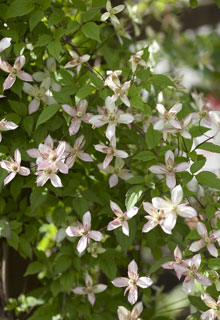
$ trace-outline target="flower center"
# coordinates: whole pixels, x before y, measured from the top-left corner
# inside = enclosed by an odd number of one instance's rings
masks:
[[[78,111],[77,113],[77,117],[80,118],[82,117],[82,112]]]
[[[47,169],[43,171],[45,173],[43,174],[49,175],[53,172],[52,171],[51,169]]]
[[[133,286],[136,285],[136,280],[132,279],[128,279],[130,280],[128,282],[129,286]]]
[[[12,70],[12,74],[16,75],[17,73],[17,69],[13,67]]]
[[[11,168],[13,171],[17,171],[18,167],[18,165],[17,164],[13,164],[11,167]]]

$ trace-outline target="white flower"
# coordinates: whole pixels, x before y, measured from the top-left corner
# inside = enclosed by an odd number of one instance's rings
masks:
[[[124,10],[125,6],[123,5],[119,5],[113,8],[112,9],[111,2],[108,0],[106,4],[106,10],[108,11],[101,15],[101,21],[106,21],[109,17],[113,23],[120,24],[119,20],[118,19],[115,15]]]

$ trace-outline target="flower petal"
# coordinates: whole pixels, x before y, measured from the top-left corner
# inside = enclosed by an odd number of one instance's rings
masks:
[[[95,241],[99,241],[103,240],[104,237],[102,233],[98,231],[89,231],[88,236]]]
[[[111,281],[114,286],[119,287],[126,287],[130,284],[128,284],[129,279],[124,277],[118,277],[120,278],[116,278],[112,281]]]
[[[138,286],[142,288],[147,288],[152,285],[153,281],[148,277],[140,277],[137,282],[137,286]]]
[[[85,230],[90,230],[91,226],[91,214],[88,210],[83,216],[82,223],[83,221],[83,226]]]
[[[81,253],[86,249],[87,245],[87,238],[86,236],[82,236],[78,242],[77,247],[78,252]]]

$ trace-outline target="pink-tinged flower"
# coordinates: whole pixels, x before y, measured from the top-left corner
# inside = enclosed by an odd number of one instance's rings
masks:
[[[2,136],[1,132],[3,131],[14,130],[19,127],[18,126],[18,125],[15,124],[15,123],[8,121],[4,119],[3,118],[0,122],[0,143],[2,140]]]
[[[63,186],[61,180],[57,174],[56,173],[58,170],[58,168],[51,166],[50,168],[43,170],[37,171],[35,174],[38,176],[36,181],[37,185],[38,186],[42,186],[49,180],[50,180],[53,186],[56,187],[61,187]]]
[[[178,133],[183,137],[187,139],[191,139],[191,134],[189,132],[189,125],[192,119],[192,114],[188,114],[183,120],[179,120],[179,123],[181,127],[181,129],[171,128],[164,128],[163,133],[163,138],[166,142],[168,135],[169,134],[176,134]]]
[[[131,83],[131,81],[127,81],[121,86],[122,85],[112,88],[113,92],[114,90],[114,95],[112,96],[112,100],[113,102],[117,101],[120,98],[123,103],[128,107],[130,107],[130,102],[127,96],[127,92],[130,87]]]
[[[189,166],[190,165],[186,162],[184,162],[177,164],[178,165],[174,166],[174,155],[172,151],[168,150],[165,154],[165,166],[164,164],[158,165],[154,165],[149,168],[149,169],[152,173],[159,174],[164,174],[166,177],[166,182],[167,186],[171,189],[175,187],[176,185],[176,180],[175,173],[185,171]]]
[[[100,127],[106,124],[108,124],[108,126],[106,132],[106,136],[110,141],[113,136],[115,136],[115,131],[117,124],[129,124],[133,122],[134,118],[131,114],[122,112],[123,111],[119,111],[115,104],[112,100],[111,97],[108,96],[105,101],[105,109],[99,108],[99,110],[101,114],[99,115],[92,116],[90,120],[89,121],[92,125],[96,127]]]
[[[148,277],[139,277],[138,272],[138,268],[137,264],[134,259],[129,263],[128,268],[128,278],[123,277],[117,278],[115,278],[112,282],[114,286],[119,287],[127,287],[124,293],[125,295],[128,290],[129,292],[128,297],[128,301],[132,304],[133,304],[137,301],[138,297],[138,292],[137,287],[146,288],[147,288],[152,285],[153,281]]]
[[[77,287],[73,289],[73,292],[78,295],[88,295],[88,300],[93,307],[94,304],[96,299],[95,294],[100,293],[106,290],[107,286],[108,285],[102,284],[93,285],[93,282],[91,277],[88,273],[87,275],[86,273],[85,280],[86,287]]]
[[[212,121],[211,122],[210,115],[210,110],[208,103],[207,105],[206,99],[203,98],[201,94],[199,94],[193,93],[192,96],[193,97],[195,101],[195,105],[198,111],[196,112],[191,113],[192,120],[196,120],[195,121],[200,123],[200,125],[205,126],[210,126]]]
[[[188,262],[188,267],[184,266],[181,264],[175,265],[175,270],[180,274],[186,276],[186,277],[183,283],[183,291],[187,294],[189,294],[193,289],[194,285],[194,281],[196,280],[201,284],[205,286],[209,286],[211,285],[211,281],[205,276],[197,272],[200,266],[201,262],[201,258],[200,254],[198,254],[189,259]]]
[[[176,117],[176,114],[181,111],[182,107],[182,105],[180,102],[179,104],[175,104],[169,111],[166,110],[162,104],[157,104],[157,106],[156,108],[159,113],[160,120],[159,118],[154,124],[153,128],[156,130],[162,131],[165,128],[169,128],[169,127],[177,129],[181,129],[181,126],[179,122]]]
[[[142,65],[140,66],[145,67],[147,66],[147,63],[141,58],[144,53],[144,52],[145,51],[141,50],[136,53],[136,54],[131,56],[129,60],[129,61],[131,64],[132,68],[132,72],[135,73],[136,69],[137,69],[138,65]]]
[[[218,318],[216,319],[220,320],[220,295],[218,298],[217,302],[207,293],[206,293],[202,296],[201,297],[203,301],[210,309],[207,311],[203,312],[200,319],[203,320],[212,320]]]
[[[133,308],[131,312],[124,307],[123,306],[119,306],[117,311],[118,315],[118,319],[121,320],[141,320],[141,318],[139,318],[139,316],[142,312],[143,310],[143,306],[142,302],[138,302]]]
[[[218,111],[211,111],[210,114],[210,116],[212,127],[214,126],[213,130],[215,131],[214,133],[214,137],[213,139],[216,144],[220,144],[220,112]]]
[[[121,226],[122,227],[122,231],[125,235],[129,236],[129,226],[127,222],[129,220],[138,213],[138,208],[134,206],[129,208],[127,211],[123,212],[122,211],[118,205],[115,202],[111,201],[110,202],[110,207],[117,217],[118,218],[116,218],[108,224],[107,229],[109,231],[111,231]]]
[[[127,180],[128,180],[134,176],[128,169],[123,169],[125,162],[120,158],[116,158],[115,161],[115,165],[114,167],[110,165],[106,168],[104,170],[103,165],[104,164],[98,164],[98,168],[102,171],[112,175],[109,178],[109,184],[110,188],[111,188],[117,185],[119,181],[118,177],[119,178],[126,181]]]
[[[37,159],[36,162],[38,164],[47,159],[49,154],[48,150],[53,150],[54,146],[54,142],[51,136],[49,135],[45,138],[44,143],[45,144],[40,144],[37,150],[36,148],[29,149],[26,151],[28,155],[32,158],[36,158]]]
[[[103,22],[110,18],[112,22],[112,23],[119,24],[120,24],[120,23],[118,19],[115,15],[124,10],[125,6],[123,5],[119,5],[115,7],[112,7],[111,2],[108,0],[106,4],[106,10],[108,11],[101,15],[101,21],[103,21]]]
[[[74,146],[72,147],[68,144],[66,143],[65,153],[66,152],[68,154],[66,160],[66,165],[70,168],[74,165],[76,158],[78,158],[83,161],[88,162],[92,162],[93,160],[89,154],[84,152],[82,150],[85,144],[85,139],[83,135],[82,135],[76,139],[74,143]]]
[[[107,86],[113,90],[113,88],[118,87],[120,87],[120,83],[119,76],[120,76],[122,72],[121,70],[117,70],[113,71],[109,70],[106,72],[107,76],[105,80],[104,85]]]
[[[21,155],[19,150],[17,148],[14,153],[14,161],[10,156],[10,159],[11,161],[2,160],[0,163],[1,167],[11,173],[4,179],[4,185],[8,184],[16,175],[18,173],[23,176],[27,176],[30,174],[30,170],[27,168],[20,165],[21,163]]]
[[[147,233],[158,225],[160,225],[160,226],[165,233],[170,234],[171,234],[171,230],[167,229],[167,228],[164,224],[165,218],[165,214],[163,210],[159,210],[155,208],[154,208],[152,204],[148,202],[143,202],[143,206],[144,210],[150,215],[144,217],[149,221],[143,226],[142,232]]]
[[[110,146],[108,147],[104,145],[99,144],[95,145],[94,146],[96,150],[101,152],[107,154],[105,158],[103,163],[103,167],[104,169],[110,164],[113,159],[114,156],[120,158],[127,158],[128,156],[127,152],[126,152],[122,150],[117,150],[116,147],[116,139],[117,138],[113,137],[110,142]]]
[[[91,117],[91,114],[87,113],[86,112],[88,106],[88,102],[86,100],[82,100],[77,104],[76,108],[73,107],[69,105],[65,104],[62,105],[63,110],[72,117],[71,124],[69,128],[69,132],[70,136],[74,135],[75,134],[79,131],[81,124],[81,122],[88,123]]]
[[[79,222],[77,222],[78,226],[77,227],[71,226],[67,227],[66,232],[66,234],[70,237],[81,237],[77,245],[77,249],[79,253],[83,252],[86,248],[88,244],[92,238],[95,241],[100,241],[104,238],[101,232],[97,231],[91,230],[91,215],[89,211],[83,215],[82,224]]]
[[[203,223],[199,222],[198,221],[196,228],[199,235],[200,235],[202,239],[198,241],[193,242],[190,246],[189,250],[193,252],[197,252],[198,251],[205,246],[206,246],[211,256],[218,257],[218,251],[213,243],[217,241],[220,242],[220,230],[213,232],[208,233],[206,226]]]
[[[12,87],[17,77],[22,80],[30,82],[33,81],[32,76],[29,74],[21,70],[25,63],[25,56],[22,55],[22,56],[17,57],[13,66],[13,67],[6,61],[0,59],[0,69],[1,69],[6,72],[10,74],[9,75],[6,79],[3,84],[3,90],[6,90]]]
[[[79,73],[81,68],[82,64],[86,62],[90,59],[90,55],[86,54],[87,55],[80,56],[74,51],[69,50],[69,53],[73,59],[74,60],[69,61],[64,67],[65,68],[70,68],[77,67],[77,74]]]
[[[9,48],[11,44],[11,40],[13,39],[7,37],[3,38],[0,42],[0,52],[1,52],[8,48],[8,46]]]
[[[178,215],[184,218],[192,218],[198,215],[197,214],[197,213],[194,208],[193,208],[189,206],[185,203],[181,204],[181,203],[183,199],[183,192],[182,187],[179,185],[177,186],[171,190],[171,200],[167,199],[165,200],[161,198],[157,197],[153,198],[152,201],[153,206],[158,209],[163,210],[164,210],[166,216],[165,218],[164,225],[166,229],[171,230],[175,227],[176,223],[177,215]]]
[[[183,260],[182,258],[182,254],[180,250],[177,245],[174,251],[174,256],[175,260],[173,261],[169,261],[162,264],[162,267],[165,269],[174,269],[176,272],[176,276],[177,274],[178,279],[180,279],[182,275],[182,273],[178,271],[178,267],[179,265],[183,265],[183,266],[187,267],[190,260],[190,259]]]
[[[41,101],[47,104],[48,105],[54,104],[57,102],[56,101],[52,96],[52,94],[50,90],[49,89],[49,82],[46,87],[45,85],[47,85],[45,83],[39,87],[38,87],[35,85],[33,86],[28,83],[24,83],[23,87],[23,91],[34,98],[29,104],[28,108],[29,112],[29,114],[31,114],[37,111],[40,105],[40,103]]]

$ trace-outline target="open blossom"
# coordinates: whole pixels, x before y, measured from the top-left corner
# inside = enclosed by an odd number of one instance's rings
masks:
[[[11,173],[4,179],[4,185],[8,184],[16,175],[18,173],[21,175],[26,176],[30,174],[30,170],[27,168],[20,165],[21,163],[21,155],[19,150],[17,148],[14,153],[14,161],[10,156],[10,160],[12,161],[2,160],[0,163],[1,167]]]
[[[103,167],[104,169],[110,164],[113,159],[114,156],[120,158],[127,158],[128,156],[127,152],[126,152],[122,150],[117,150],[116,147],[116,139],[117,138],[113,137],[110,142],[110,146],[109,147],[104,145],[99,144],[95,145],[94,146],[96,150],[101,152],[107,154],[105,158],[103,163]]]
[[[200,125],[205,126],[210,126],[212,121],[210,117],[210,113],[211,109],[206,101],[207,100],[203,98],[201,94],[192,93],[192,97],[194,98],[196,107],[198,111],[194,112],[191,113],[192,121],[193,119],[196,123],[200,123]]]
[[[178,215],[184,218],[192,218],[198,215],[197,214],[195,210],[195,209],[189,206],[185,203],[181,204],[181,203],[183,199],[183,192],[182,187],[179,185],[172,189],[171,194],[171,200],[167,199],[165,200],[159,197],[156,197],[152,199],[152,203],[155,208],[162,210],[164,210],[166,216],[165,218],[164,225],[166,229],[171,230],[175,227],[177,218],[177,214]]]
[[[193,242],[190,246],[189,250],[193,252],[199,251],[199,250],[205,246],[207,246],[207,248],[210,254],[211,255],[215,257],[219,256],[218,255],[218,251],[215,246],[214,243],[214,242],[218,241],[219,244],[220,240],[220,230],[213,232],[208,233],[206,226],[203,223],[199,222],[198,222],[196,227],[197,231],[201,237],[202,239],[198,241]]]
[[[1,120],[0,121],[0,143],[2,140],[2,136],[1,132],[11,130],[16,130],[14,129],[18,128],[18,124],[17,126],[15,123],[8,121],[4,119],[3,119]]]
[[[111,89],[114,91],[114,95],[112,97],[112,101],[114,102],[118,100],[120,98],[123,103],[127,106],[130,107],[130,102],[127,96],[127,92],[130,87],[131,83],[131,81],[126,81],[124,84],[113,88]]]
[[[127,287],[125,290],[124,295],[128,290],[129,292],[128,297],[128,301],[132,304],[133,304],[137,301],[138,297],[138,291],[137,287],[146,288],[147,288],[152,285],[153,281],[148,277],[139,277],[138,272],[138,268],[137,264],[134,259],[129,263],[128,268],[128,278],[123,277],[117,278],[115,278],[112,282],[114,286],[119,287]]]
[[[6,72],[10,74],[9,75],[5,80],[3,84],[3,90],[6,90],[12,87],[17,77],[22,80],[25,81],[33,81],[32,76],[29,74],[21,70],[25,63],[25,56],[22,55],[22,56],[17,57],[13,66],[13,67],[6,61],[0,59],[0,69],[1,69]]]
[[[115,214],[118,217],[116,218],[108,224],[107,229],[109,231],[111,231],[121,226],[122,227],[122,231],[125,235],[129,236],[129,226],[127,222],[129,220],[138,213],[138,208],[134,206],[129,208],[127,211],[123,212],[120,208],[115,202],[111,201],[110,200],[110,205],[112,210]]]
[[[121,86],[120,85],[120,81],[119,76],[120,76],[122,72],[121,70],[117,70],[113,71],[109,70],[106,72],[107,76],[105,80],[104,85],[107,86],[113,90],[113,88]]]
[[[182,105],[181,103],[177,103],[179,104],[175,104],[168,112],[162,104],[157,104],[156,108],[159,113],[159,115],[160,119],[159,119],[155,122],[153,127],[155,131],[156,130],[162,130],[165,128],[169,128],[169,127],[173,128],[173,127],[177,129],[181,129],[181,126],[177,118],[176,119],[176,114],[181,111],[182,107]]]
[[[187,267],[190,260],[190,259],[183,260],[182,258],[182,254],[178,246],[177,246],[174,251],[174,256],[175,260],[173,261],[169,261],[162,264],[162,267],[165,269],[174,269],[176,272],[176,276],[177,274],[178,279],[180,279],[182,275],[181,272],[178,271],[178,267],[179,265],[183,265],[183,266]]]
[[[69,53],[73,59],[67,63],[64,67],[65,68],[70,68],[77,67],[77,73],[79,73],[81,68],[82,64],[86,62],[90,59],[90,55],[86,54],[86,55],[79,56],[79,54],[74,51],[70,50],[69,49]]]
[[[210,309],[207,311],[203,312],[200,319],[203,320],[212,320],[218,318],[216,319],[220,320],[220,295],[218,298],[217,302],[207,293],[206,293],[202,296],[201,297],[203,301]]]
[[[190,165],[186,162],[184,162],[177,164],[178,165],[174,166],[174,155],[172,151],[168,150],[165,154],[165,166],[164,164],[158,165],[154,165],[149,168],[149,169],[152,173],[159,174],[165,174],[166,178],[166,182],[167,186],[171,189],[175,187],[176,185],[176,180],[175,173],[185,171],[189,166]]]
[[[78,295],[88,295],[88,299],[91,305],[94,305],[96,299],[95,294],[100,293],[106,290],[107,286],[108,285],[102,284],[93,285],[93,282],[91,277],[88,273],[87,275],[86,273],[85,280],[86,287],[77,287],[73,289],[73,292]]]
[[[154,207],[151,203],[147,202],[143,202],[143,206],[144,210],[150,215],[144,217],[149,221],[143,226],[142,231],[142,232],[147,233],[158,225],[160,225],[160,226],[165,233],[170,234],[171,234],[171,230],[167,228],[164,224],[165,220],[165,213],[163,210],[159,210],[155,208]]]
[[[115,136],[115,132],[117,124],[129,124],[133,122],[134,118],[131,114],[122,112],[123,111],[119,111],[117,107],[110,97],[108,96],[105,101],[105,109],[101,108],[98,109],[100,114],[101,115],[96,115],[92,116],[88,123],[90,123],[96,127],[100,127],[106,124],[108,124],[108,126],[106,132],[106,136],[110,141],[113,136]]]
[[[189,259],[188,262],[188,266],[184,266],[181,264],[175,265],[175,270],[180,274],[186,276],[186,277],[183,283],[183,291],[187,294],[189,294],[193,289],[194,285],[194,281],[196,280],[201,284],[205,286],[209,286],[211,285],[211,281],[205,276],[197,272],[200,266],[201,262],[201,258],[200,254],[198,254]]]
[[[168,134],[175,134],[179,133],[182,137],[187,139],[191,139],[191,134],[189,132],[189,125],[192,119],[192,114],[188,114],[183,120],[179,120],[179,122],[181,129],[173,128],[164,128],[163,131],[163,138],[166,142]]]
[[[133,308],[131,312],[128,310],[123,306],[119,306],[117,311],[118,315],[118,319],[121,320],[141,320],[141,318],[139,318],[139,316],[142,312],[143,310],[143,306],[142,302],[138,302]]]
[[[56,103],[56,101],[52,96],[52,94],[50,90],[49,89],[49,83],[44,82],[44,83],[39,86],[41,87],[37,87],[36,85],[33,86],[27,83],[24,83],[23,87],[23,91],[34,98],[29,104],[28,106],[29,114],[31,114],[37,111],[40,105],[40,103],[41,101],[49,105]]]
[[[97,231],[91,230],[91,215],[89,211],[83,215],[82,224],[79,222],[77,222],[78,226],[77,227],[71,226],[67,227],[66,232],[66,234],[70,237],[81,237],[77,245],[77,249],[79,253],[83,252],[86,248],[88,244],[92,238],[95,241],[100,241],[104,238],[101,232]]]
[[[218,111],[211,111],[210,114],[211,122],[214,127],[215,128],[213,128],[215,132],[214,133],[214,137],[213,139],[216,144],[220,144],[220,112]]]
[[[85,139],[83,135],[82,135],[76,139],[74,143],[74,146],[72,147],[68,144],[66,142],[66,144],[65,152],[68,154],[66,160],[66,165],[70,168],[74,165],[76,157],[86,162],[92,162],[93,160],[89,154],[84,152],[82,150],[85,144]]]
[[[8,48],[9,46],[10,48],[11,42],[12,39],[8,37],[4,37],[6,38],[2,38],[0,42],[0,52],[1,52]]]
[[[36,182],[37,186],[42,186],[49,180],[50,180],[53,186],[56,187],[61,187],[63,186],[61,180],[57,174],[56,173],[58,172],[58,168],[52,166],[47,169],[43,170],[36,171],[38,172],[34,173],[38,176]]]
[[[71,137],[73,135],[75,134],[79,131],[81,124],[81,122],[88,123],[91,117],[91,114],[87,113],[86,112],[86,111],[88,107],[88,102],[84,99],[79,102],[75,108],[67,104],[63,104],[62,107],[64,111],[72,117],[71,122],[69,129],[69,133]]]
[[[36,162],[38,164],[47,159],[48,155],[48,150],[52,150],[54,147],[54,142],[51,136],[49,135],[45,138],[44,143],[45,144],[39,144],[38,149],[34,148],[26,150],[27,154],[32,158],[36,158],[37,159]]]
[[[144,52],[145,51],[141,50],[136,53],[136,54],[131,56],[129,60],[130,63],[131,61],[132,71],[134,74],[136,70],[138,66],[138,65],[142,65],[140,66],[145,67],[147,66],[147,63],[141,58],[144,53]]]
[[[125,7],[124,5],[119,5],[115,7],[112,7],[111,2],[108,0],[106,4],[106,10],[108,11],[101,15],[101,21],[105,21],[110,18],[113,23],[120,24],[120,23],[117,17],[116,16],[119,12],[123,11]]]
[[[118,177],[119,178],[126,181],[127,180],[128,180],[134,176],[128,169],[124,168],[125,162],[120,158],[116,158],[115,161],[115,165],[114,167],[110,165],[106,168],[104,169],[102,163],[98,164],[98,168],[102,171],[107,172],[105,173],[111,174],[109,178],[109,184],[110,188],[111,188],[117,185],[119,181]]]

